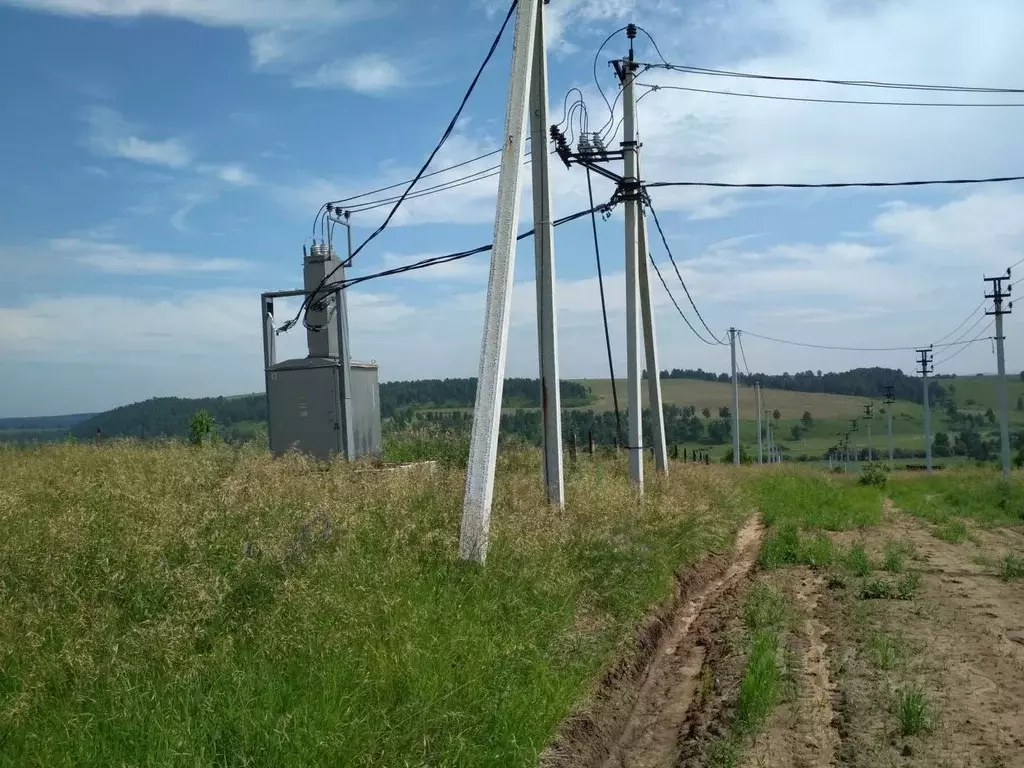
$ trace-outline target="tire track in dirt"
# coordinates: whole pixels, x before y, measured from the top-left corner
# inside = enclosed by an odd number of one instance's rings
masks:
[[[797,625],[794,640],[796,655],[796,697],[780,704],[769,718],[764,731],[755,741],[743,765],[749,768],[828,768],[834,764],[841,739],[834,726],[835,714],[832,703],[836,693],[830,672],[829,657],[829,628],[821,619],[819,605],[826,584],[823,575],[801,567],[778,573],[771,581],[779,581],[793,601],[795,610],[802,619]]]
[[[685,603],[677,614],[647,673],[637,701],[629,715],[621,736],[601,768],[659,768],[675,765],[679,750],[679,735],[696,692],[705,654],[705,646],[693,640],[691,630],[705,608],[753,568],[764,530],[756,517],[741,529],[736,538],[736,558],[723,575]]]
[[[759,516],[754,516],[739,529],[731,556],[713,556],[678,579],[676,600],[669,610],[651,618],[637,636],[637,650],[633,658],[625,658],[609,672],[591,701],[562,725],[561,732],[539,761],[546,768],[672,768],[678,761],[680,734],[698,689],[706,651],[703,634],[697,631],[719,599],[752,571],[764,532]]]

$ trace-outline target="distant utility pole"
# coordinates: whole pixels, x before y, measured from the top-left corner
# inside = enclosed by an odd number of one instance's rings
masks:
[[[863,406],[865,420],[867,424],[868,462],[873,461],[872,444],[871,422],[873,419],[873,412],[874,404],[870,403]]]
[[[850,433],[857,433],[859,419],[855,418],[850,421],[850,427],[851,431],[847,433],[847,440],[849,443]],[[858,459],[855,442],[854,441],[853,448],[853,458],[855,467]]]
[[[924,437],[926,456],[926,466],[929,473],[933,471],[930,420],[929,389],[928,374],[934,372],[932,350],[932,346],[917,350],[918,357],[918,373],[922,376],[923,388],[924,430]]]
[[[757,435],[758,457],[758,464],[763,464],[763,452],[762,429],[762,414],[761,410],[762,406],[761,399],[760,382],[755,382],[755,388],[757,415]]]
[[[885,401],[887,420],[887,425],[889,448],[889,461],[891,465],[894,460],[893,418],[892,407],[895,401],[894,392],[894,385],[885,386]]]
[[[740,465],[739,419],[739,398],[736,349],[737,331],[734,327],[729,329],[731,353],[732,393],[733,410],[732,408],[733,465]]]
[[[547,124],[547,83],[543,3],[539,0],[520,0],[517,11],[498,185],[494,231],[475,406],[469,452],[460,539],[460,558],[483,563],[487,555],[503,390],[521,195],[521,173],[528,124],[533,126],[533,136]],[[547,170],[548,152],[533,152],[535,239],[537,269],[541,396],[545,460],[543,464],[549,502],[563,505],[560,426],[560,396],[557,366],[551,201]]]
[[[1003,282],[1010,279],[1010,269],[1008,268],[1004,276],[989,278],[985,277],[983,281],[992,283],[992,292],[984,294],[986,298],[993,300],[993,310],[987,310],[986,315],[995,315],[998,376],[998,389],[1000,413],[1000,432],[1002,471],[1003,477],[1009,477],[1010,469],[1010,455],[1008,421],[1007,387],[1006,383],[1003,324],[1003,316],[1010,313],[1012,309],[1012,301],[1004,309],[1003,300],[1012,292],[1012,284],[1003,289]]]

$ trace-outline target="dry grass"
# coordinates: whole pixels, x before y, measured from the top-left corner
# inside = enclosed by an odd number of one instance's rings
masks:
[[[295,456],[276,461],[251,448],[113,443],[98,446],[51,445],[27,450],[0,449],[0,751],[10,765],[532,765],[563,716],[580,697],[649,607],[671,594],[673,572],[711,547],[726,546],[747,509],[726,467],[674,466],[670,481],[652,484],[642,504],[630,492],[621,461],[581,462],[567,477],[568,511],[559,515],[542,501],[537,453],[512,453],[501,458],[494,503],[492,545],[486,569],[463,565],[456,558],[463,473],[443,467],[431,474],[358,472],[342,463],[323,468]]]

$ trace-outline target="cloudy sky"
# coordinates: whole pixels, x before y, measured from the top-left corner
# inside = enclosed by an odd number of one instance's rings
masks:
[[[498,0],[0,0],[0,85],[5,98],[0,140],[0,417],[96,410],[154,396],[231,394],[262,389],[259,293],[301,284],[301,251],[319,204],[407,179],[434,145],[508,8]],[[671,247],[704,318],[720,334],[731,325],[761,335],[824,345],[870,347],[925,345],[950,334],[982,301],[982,280],[1024,257],[1024,184],[872,190],[651,190]],[[1016,0],[688,0],[554,0],[548,8],[552,114],[559,120],[568,88],[583,90],[593,131],[609,120],[593,74],[595,52],[608,35],[631,20],[653,33],[666,60],[684,65],[783,75],[1022,88],[1024,6]],[[644,175],[650,181],[807,182],[1024,175],[1023,109],[871,106],[762,100],[665,89],[651,93],[639,105]],[[354,355],[379,362],[383,379],[476,375],[488,263],[486,254],[449,267],[366,283],[349,296]],[[356,261],[356,275],[486,243],[492,234],[495,178],[410,202]],[[562,375],[568,377],[607,375],[589,220],[558,229],[556,249]],[[1024,96],[896,91],[712,77],[651,69],[640,83],[817,98],[995,102],[1024,101]],[[435,168],[459,163],[500,146],[510,57],[510,29]],[[751,368],[772,372],[882,364],[913,370],[914,353],[843,353],[776,344],[747,335],[744,346]],[[705,346],[688,331],[664,291],[656,286],[661,367],[729,368],[728,348]],[[532,245],[525,240],[518,251],[508,374],[536,375]],[[624,295],[621,214],[599,223],[616,355],[624,371]],[[556,216],[586,208],[586,178],[581,169],[552,166]],[[945,372],[989,372],[996,366],[989,341],[982,340],[939,367]],[[610,98],[618,91],[608,60],[624,55],[627,41],[620,33],[597,58],[598,81]],[[357,243],[379,224],[386,208],[352,214]],[[1024,367],[1013,315],[1007,321],[1009,369]],[[296,331],[279,340],[283,354],[303,354],[304,339]],[[488,167],[489,158],[423,182],[429,185]],[[659,241],[651,252],[683,299]],[[640,38],[638,57],[658,62],[657,53]],[[612,189],[600,180],[595,193],[606,198]],[[966,338],[984,334],[985,319]]]

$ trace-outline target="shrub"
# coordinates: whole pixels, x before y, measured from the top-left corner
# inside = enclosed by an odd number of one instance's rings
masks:
[[[884,464],[880,462],[869,462],[863,469],[860,477],[858,480],[859,485],[883,488],[888,484],[889,472],[888,467]]]

